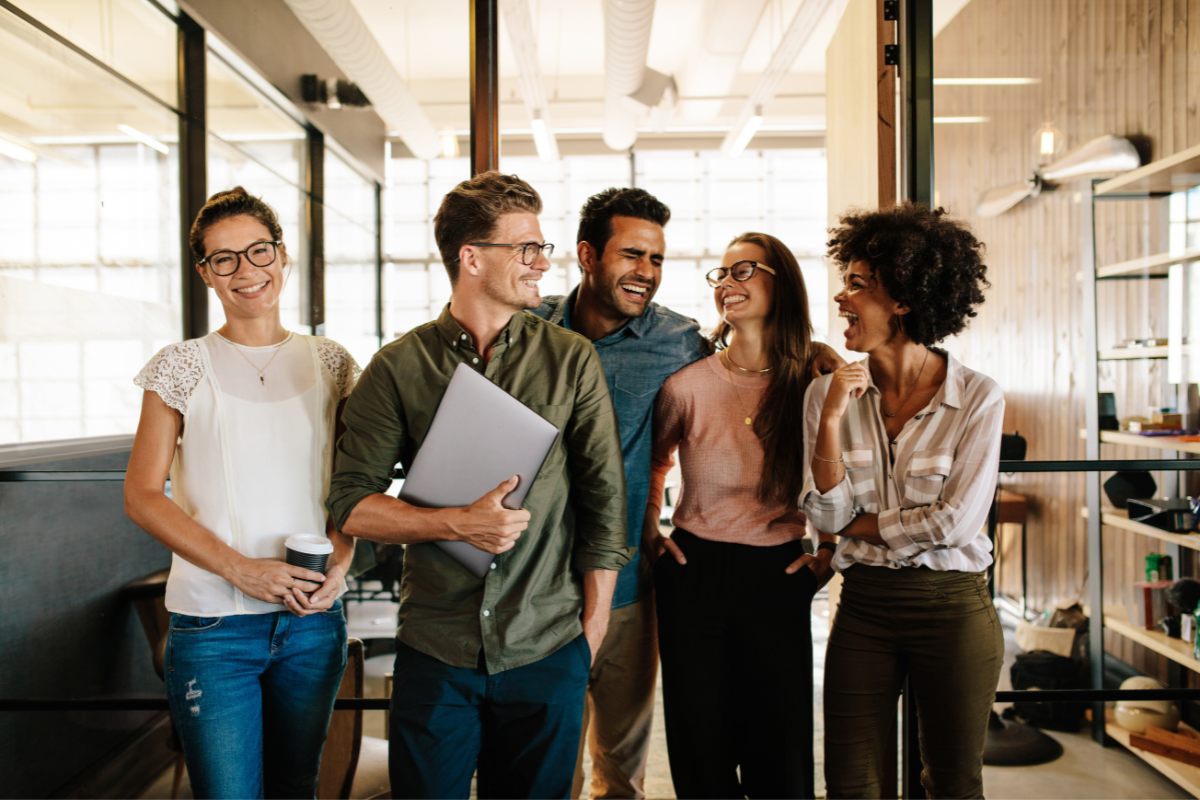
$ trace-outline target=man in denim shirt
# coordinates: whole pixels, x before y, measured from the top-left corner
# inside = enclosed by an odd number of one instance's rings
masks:
[[[651,419],[655,399],[667,377],[713,351],[695,321],[651,302],[662,277],[665,243],[663,229],[670,217],[670,209],[643,189],[612,189],[594,195],[583,206],[577,238],[581,283],[569,296],[549,296],[534,314],[584,335],[593,342],[602,363],[618,420],[627,487],[628,547],[639,547],[650,479]],[[657,640],[650,567],[639,553],[618,575],[608,633],[591,668],[584,728],[593,759],[592,797],[642,798],[658,663]],[[577,766],[573,798],[582,792],[582,770]]]

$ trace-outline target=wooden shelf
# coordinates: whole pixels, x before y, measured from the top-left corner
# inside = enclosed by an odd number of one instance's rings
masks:
[[[1128,612],[1124,606],[1105,606],[1104,623],[1105,627],[1119,633],[1127,638],[1184,666],[1193,671],[1200,673],[1200,662],[1194,658],[1192,645],[1180,639],[1172,638],[1161,632],[1148,630],[1135,626],[1128,621]]]
[[[1142,436],[1138,434],[1121,431],[1100,431],[1100,439],[1102,443],[1116,444],[1147,448],[1168,450],[1185,453],[1200,454],[1200,442],[1185,442],[1176,437],[1160,437]]]
[[[1096,185],[1094,193],[1096,197],[1128,194],[1168,193],[1186,190],[1200,185],[1200,144],[1166,158],[1161,159]]]
[[[1143,271],[1166,266],[1200,260],[1200,249],[1186,250],[1180,254],[1161,253],[1150,256],[1117,263],[1097,269],[1097,278],[1100,279]]]
[[[1200,550],[1200,534],[1179,534],[1170,532],[1129,519],[1127,510],[1121,509],[1108,509],[1102,512],[1102,522],[1107,525],[1136,533],[1195,550]]]
[[[1099,351],[1098,356],[1100,361],[1151,359],[1162,359],[1168,357],[1168,345],[1150,347],[1135,347],[1108,349]],[[1186,353],[1188,349],[1185,345],[1184,352]]]
[[[1130,732],[1115,723],[1112,709],[1106,712],[1106,732],[1111,737],[1166,777],[1196,797],[1200,799],[1200,768],[1169,758],[1130,746]],[[1180,729],[1194,730],[1181,722]]]

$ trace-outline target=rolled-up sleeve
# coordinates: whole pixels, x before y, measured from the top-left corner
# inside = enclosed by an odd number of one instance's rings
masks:
[[[961,547],[976,537],[985,521],[996,490],[1000,446],[1005,403],[998,389],[994,389],[989,395],[986,403],[971,411],[964,434],[955,453],[939,501],[930,504],[908,508],[893,508],[881,512],[878,517],[879,533],[896,558],[906,559],[930,550]]]
[[[356,505],[369,495],[385,492],[390,486],[395,465],[400,459],[400,447],[406,436],[407,430],[399,393],[389,365],[377,357],[367,367],[346,402],[342,416],[345,432],[337,443],[335,469],[326,503],[326,507],[339,532]]]
[[[571,474],[571,498],[575,514],[575,542],[572,554],[572,565],[579,570],[621,570],[632,558],[637,548],[627,547],[626,487],[618,427],[601,362],[593,347],[588,345],[579,365],[575,406],[565,432],[568,463]]]
[[[811,467],[814,456],[823,406],[831,380],[831,376],[824,376],[810,384],[805,397],[804,474],[804,480],[800,497],[800,506],[809,522],[820,532],[834,534],[847,526],[854,519],[853,488],[847,472],[841,481],[824,494],[816,489]]]

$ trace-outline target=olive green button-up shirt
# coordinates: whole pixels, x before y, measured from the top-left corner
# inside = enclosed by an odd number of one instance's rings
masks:
[[[456,323],[447,306],[437,321],[420,326],[380,350],[363,373],[342,412],[346,431],[340,440],[327,506],[339,530],[360,500],[389,488],[395,463],[409,468],[427,433],[442,396],[457,365],[466,362],[561,430],[522,506],[532,514],[527,528],[510,550],[497,556],[487,578],[479,579],[432,542],[406,546],[398,638],[411,647],[455,667],[475,668],[481,648],[489,675],[540,660],[582,633],[583,570],[619,570],[633,557],[627,546],[624,472],[617,424],[600,360],[588,339],[526,313],[516,313],[500,336],[486,367],[470,336]]]

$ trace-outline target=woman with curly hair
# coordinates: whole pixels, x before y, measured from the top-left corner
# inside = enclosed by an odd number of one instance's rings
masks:
[[[984,574],[992,559],[990,542],[983,528],[996,485],[1004,400],[997,384],[933,345],[965,329],[988,285],[981,244],[964,225],[922,205],[908,203],[888,210],[848,214],[832,232],[828,251],[841,270],[844,286],[834,299],[847,322],[846,347],[867,356],[813,382],[805,398],[805,459],[809,469],[801,495],[802,508],[818,530],[839,535],[833,566],[845,576],[842,595],[827,649],[824,693],[827,787],[830,798],[884,797],[881,781],[894,731],[896,702],[905,679],[909,681],[918,716],[923,764],[922,783],[930,797],[982,798],[982,754],[988,719],[1003,658],[1002,634]]]

